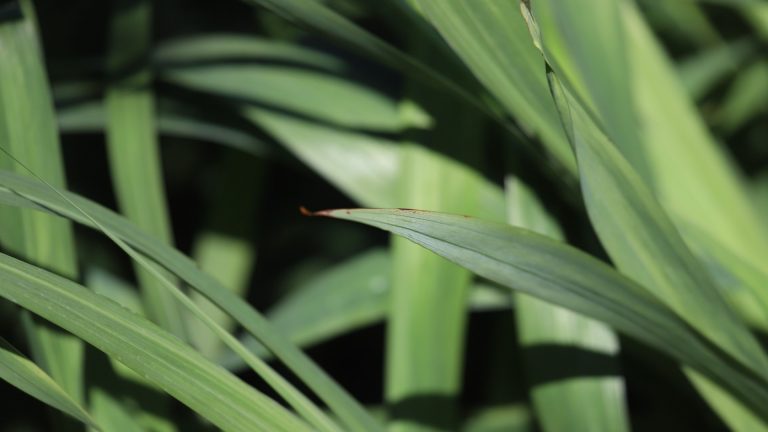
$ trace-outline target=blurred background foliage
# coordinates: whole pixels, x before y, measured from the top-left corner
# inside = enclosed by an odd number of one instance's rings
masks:
[[[38,1],[35,6],[58,116],[68,188],[116,210],[122,200],[115,195],[104,129],[111,119],[103,100],[137,71],[148,71],[148,78],[137,85],[155,96],[163,181],[170,224],[168,240],[260,310],[266,311],[308,351],[309,355],[365,405],[383,406],[385,390],[385,309],[380,298],[354,298],[359,287],[385,296],[394,277],[418,278],[426,266],[391,272],[390,237],[354,224],[305,218],[298,208],[422,207],[461,213],[474,213],[470,197],[482,196],[474,189],[458,197],[432,200],[454,173],[430,167],[431,158],[419,159],[421,149],[472,168],[501,188],[508,173],[523,179],[562,226],[567,241],[595,255],[605,257],[561,161],[542,151],[535,139],[532,146],[455,95],[407,76],[397,69],[245,1],[160,0],[151,3],[150,34],[127,25],[117,35],[140,48],[128,63],[109,64],[115,50],[110,41],[115,12],[127,4],[74,0],[66,2]],[[764,220],[768,220],[768,43],[767,14],[719,2],[640,0],[638,6],[675,63],[684,85],[720,144],[745,175]],[[490,284],[476,279],[466,334],[458,414],[469,425],[500,421],[500,430],[529,430],[535,422],[530,413],[511,305]],[[625,379],[629,416],[634,430],[722,430],[724,426],[692,388],[676,365],[623,337],[618,365]],[[419,21],[397,1],[328,0],[324,3],[368,31],[459,82],[465,91],[486,99],[478,83],[433,31],[419,29]],[[130,261],[113,244],[90,230],[76,228],[77,250],[83,280],[91,287],[135,302],[136,279]],[[51,421],[44,406],[4,383],[0,389],[4,404],[1,422],[4,430],[48,430]],[[191,341],[201,352],[238,372],[244,380],[273,395],[267,386],[202,329],[191,326]],[[1,334],[17,347],[27,346],[14,310],[3,303]],[[207,428],[182,406],[171,402],[171,417],[184,431]],[[399,172],[396,148],[412,147],[411,167]],[[338,303],[326,294],[330,287],[349,287]],[[356,307],[356,315],[335,316],[336,310],[350,310],[350,303]],[[86,354],[87,369],[104,359]],[[503,208],[491,217],[504,220]],[[438,320],[433,311],[423,320]],[[319,306],[313,310],[300,310],[308,304]]]

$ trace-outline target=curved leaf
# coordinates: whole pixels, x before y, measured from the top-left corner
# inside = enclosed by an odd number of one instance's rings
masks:
[[[5,339],[0,338],[0,378],[44,403],[65,413],[79,420],[88,425],[97,426],[92,418],[80,404],[73,399],[47,374],[35,364],[18,351]]]
[[[550,304],[521,293],[515,293],[518,340],[526,360],[525,369],[528,378],[532,402],[543,430],[549,432],[579,430],[629,431],[629,425],[625,404],[624,382],[619,373],[618,360],[619,342],[615,333],[606,325],[561,307]],[[559,240],[564,237],[556,221],[548,214],[533,193],[515,177],[506,181],[510,223]],[[578,375],[579,368],[596,363],[599,357],[603,373],[598,376]],[[572,349],[575,355],[565,364],[560,358]],[[564,376],[568,378],[539,382],[545,376]],[[559,351],[537,352],[541,347],[557,347]]]
[[[410,0],[426,19],[430,22],[485,86],[501,103],[508,113],[516,117],[527,130],[541,138],[554,158],[571,173],[575,172],[575,162],[567,141],[558,124],[557,112],[549,97],[545,78],[542,74],[543,62],[531,42],[516,2],[494,0],[482,2],[470,0]]]
[[[229,373],[206,360],[199,354],[169,334],[117,304],[73,282],[0,253],[0,295],[24,308],[49,320],[117,359],[133,370],[154,382],[170,394],[223,429],[237,431],[271,430],[288,432],[307,430],[306,426],[278,404],[247,385]]]
[[[92,218],[116,237],[126,242],[156,262],[202,294],[227,313],[269,349],[278,359],[282,361],[324,401],[352,428],[375,431],[381,428],[360,404],[352,398],[321,369],[296,347],[285,339],[265,318],[235,294],[228,290],[212,277],[200,271],[196,264],[184,255],[142,232],[123,218],[97,204],[76,195],[58,191],[49,185],[34,181],[0,170],[0,201],[12,205],[52,212],[86,225],[93,225]],[[76,203],[76,209],[71,203]]]
[[[768,401],[768,381],[739,360],[714,346],[669,309],[647,294],[645,289],[598,260],[569,246],[527,231],[463,216],[442,214],[415,210],[390,209],[343,209],[317,212],[316,215],[345,219],[368,224],[405,237],[493,281],[604,322],[693,368],[728,391],[762,418],[768,418],[763,408]]]

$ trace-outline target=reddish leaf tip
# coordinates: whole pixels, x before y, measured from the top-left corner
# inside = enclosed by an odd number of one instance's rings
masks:
[[[320,216],[330,216],[330,215],[333,210],[329,210],[311,211],[306,208],[307,207],[301,206],[300,205],[299,210],[303,216],[313,217]]]

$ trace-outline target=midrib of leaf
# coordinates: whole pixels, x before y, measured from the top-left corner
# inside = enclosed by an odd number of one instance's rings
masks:
[[[120,0],[115,3],[109,38],[109,69],[114,78],[106,93],[107,123],[107,145],[111,172],[117,199],[122,212],[140,227],[164,242],[172,244],[171,230],[163,183],[159,149],[156,133],[154,100],[151,88],[152,82],[148,64],[151,40],[152,1],[147,0]],[[178,304],[168,292],[145,270],[137,266],[136,271],[142,290],[144,308],[150,319],[183,339],[186,333],[182,314]]]
[[[3,146],[16,154],[53,184],[63,187],[65,183],[63,163],[58,138],[55,117],[36,28],[36,20],[31,0],[22,0],[19,5],[20,16],[0,23],[0,136]],[[23,210],[4,208],[0,209],[3,249],[68,277],[77,278],[77,269],[73,235],[70,223]],[[75,401],[83,400],[82,366],[83,347],[80,341],[42,322],[26,317],[25,327],[34,358]],[[21,172],[21,168],[3,156],[2,163],[5,167]]]

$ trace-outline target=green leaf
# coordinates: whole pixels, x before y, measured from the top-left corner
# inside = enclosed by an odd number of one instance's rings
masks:
[[[653,296],[668,306],[715,344],[764,377],[768,361],[758,342],[728,304],[700,261],[695,258],[674,226],[636,173],[567,88],[562,87],[554,74],[550,73],[553,95],[561,111],[563,122],[576,152],[580,170],[582,191],[590,218],[602,243],[620,270],[644,285]],[[723,418],[733,427],[746,422],[753,429],[762,429],[766,426],[721,390],[698,374],[688,372],[689,376]]]
[[[160,103],[156,127],[159,134],[169,136],[196,140],[224,145],[255,156],[262,156],[270,153],[270,144],[263,142],[252,134],[233,126],[189,115],[174,109],[166,104]],[[57,113],[59,126],[62,133],[102,133],[105,129],[106,120],[103,104],[98,101],[65,106],[59,109]]]
[[[343,76],[350,66],[338,58],[312,50],[255,38],[214,35],[172,41],[156,54],[164,66],[161,70],[163,79],[201,91],[209,92],[236,102],[253,103],[296,114],[302,117],[341,127],[392,132],[411,126],[422,126],[428,119],[423,113],[419,124],[405,124],[395,101],[381,93]],[[202,42],[202,50],[197,46]]]
[[[665,353],[674,359],[693,368],[722,387],[762,418],[768,417],[762,408],[768,396],[768,386],[763,371],[755,371],[747,364],[712,345],[709,340],[683,321],[671,310],[647,294],[646,289],[596,259],[566,245],[527,231],[463,216],[412,210],[388,209],[343,209],[323,211],[315,214],[364,223],[405,237],[482,276],[508,287],[604,322],[617,330]]]
[[[718,84],[730,75],[735,74],[739,69],[756,51],[756,44],[747,39],[741,39],[733,42],[721,44],[717,46],[692,55],[680,62],[677,67],[681,82],[686,88],[689,94],[695,101],[704,97]]]
[[[374,249],[354,257],[318,274],[310,280],[297,287],[268,311],[267,315],[272,325],[299,347],[310,347],[349,332],[381,322],[385,317],[389,304],[391,288],[391,257],[388,251],[381,249]],[[509,297],[494,285],[475,282],[470,290],[469,304],[472,311],[477,312],[508,309],[512,307]],[[231,371],[243,368],[242,359],[229,352],[218,361]],[[245,337],[243,343],[253,352],[266,357],[271,355],[254,337]]]
[[[527,407],[519,405],[510,405],[487,408],[473,413],[465,422],[461,430],[463,432],[528,432],[534,430],[532,417]]]
[[[386,64],[401,70],[430,88],[442,90],[484,113],[497,122],[522,143],[534,146],[525,127],[520,127],[498,112],[494,105],[488,102],[482,89],[478,89],[475,82],[447,76],[440,71],[404,53],[375,35],[365,30],[317,0],[247,0],[247,3],[257,4],[289,20],[341,42]],[[561,140],[561,144],[550,150],[555,152],[553,166],[558,170],[563,163],[568,173],[572,172],[574,166],[572,157],[567,152],[565,142]],[[535,133],[547,133],[540,130]],[[432,35],[423,36],[431,39]]]
[[[385,397],[390,407],[390,430],[400,432],[435,431],[455,429],[459,419],[457,402],[462,384],[468,294],[472,275],[464,269],[400,238],[392,238],[392,283],[386,335]],[[411,87],[409,96],[423,100],[438,120],[435,127],[420,136],[407,137],[400,149],[400,168],[396,198],[397,206],[415,207],[474,214],[480,211],[476,201],[467,198],[477,195],[484,182],[470,169],[453,169],[462,166],[458,163],[443,163],[443,158],[435,157],[430,148],[457,153],[462,160],[472,160],[481,147],[467,148],[465,143],[476,141],[482,132],[482,124],[474,113],[457,110],[437,94],[427,92]]]
[[[727,133],[733,133],[753,119],[762,113],[768,112],[768,104],[766,100],[768,96],[768,62],[761,60],[747,66],[736,76],[727,90],[725,98],[715,115],[715,124]]]
[[[709,233],[718,244],[754,267],[760,267],[760,256],[768,256],[768,232],[756,217],[739,175],[731,162],[718,146],[676,76],[670,60],[664,53],[633,4],[623,0],[612,5],[613,13],[604,20],[572,10],[566,15],[567,8],[545,7],[549,1],[534,2],[533,7],[547,60],[576,98],[580,99],[586,109],[594,111],[598,123],[669,216],[693,252],[700,256],[706,254],[708,245],[698,244],[695,237],[688,237],[683,227],[694,226]],[[755,301],[763,305],[763,327],[768,320],[768,292],[760,286],[741,286],[752,294]],[[594,41],[608,34],[611,28],[612,43],[592,45]],[[607,93],[599,89],[604,81],[611,82],[615,91]],[[598,8],[589,7],[590,13],[599,14]],[[617,115],[627,118],[623,123],[616,120]]]
[[[546,81],[542,74],[543,62],[531,43],[517,3],[498,1],[479,2],[468,0],[409,0],[435,28],[476,76],[503,106],[507,112],[515,117],[527,131],[541,139],[554,159],[570,173],[575,172],[575,161],[559,126],[556,110],[548,96]]]
[[[61,187],[65,185],[64,169],[57,132],[54,111],[37,31],[35,13],[31,1],[26,0],[14,5],[20,7],[21,16],[17,19],[11,18],[0,22],[0,46],[2,50],[0,57],[0,144],[15,154],[26,164],[42,174],[48,182]],[[71,223],[37,213],[5,208],[0,210],[0,238],[3,244],[3,250],[69,277],[77,277],[77,263]],[[83,401],[82,365],[83,347],[80,341],[44,323],[26,317],[23,321],[34,360],[75,400]],[[19,166],[5,158],[0,158],[0,167],[22,172]]]
[[[0,295],[24,308],[49,320],[98,348],[158,385],[170,394],[224,430],[241,431],[265,430],[292,431],[308,430],[306,426],[278,404],[247,385],[229,373],[211,363],[174,337],[115,303],[73,282],[0,253]]]
[[[109,36],[109,67],[112,74],[123,77],[111,83],[106,93],[107,129],[107,146],[111,172],[117,200],[122,213],[144,230],[170,245],[173,241],[166,201],[154,117],[154,100],[151,90],[151,77],[148,65],[142,63],[150,51],[152,2],[144,0],[138,1],[126,0],[117,2],[114,7]],[[186,338],[186,330],[180,306],[168,292],[144,269],[135,267],[141,289],[144,309],[149,318],[182,339]]]
[[[18,351],[5,339],[0,338],[0,378],[44,403],[65,413],[79,420],[88,425],[96,426],[94,421],[82,406],[69,395],[47,374],[35,364]]]
[[[578,430],[629,431],[629,426],[624,398],[624,381],[619,375],[618,355],[619,343],[617,336],[608,326],[565,309],[517,292],[515,297],[518,338],[525,360],[525,369],[531,389],[532,402],[543,430],[548,432]],[[533,193],[517,179],[510,178],[506,181],[510,223],[559,240],[563,240],[563,235],[556,221],[549,216]],[[579,375],[580,370],[596,363],[602,365],[601,376]],[[552,376],[563,378],[552,381],[543,380]],[[562,360],[566,355],[570,359],[565,365]]]
[[[357,202],[372,207],[398,206],[397,195],[397,179],[401,172],[400,143],[390,139],[318,125],[276,113],[249,107],[244,114],[264,128],[301,160]],[[471,178],[471,182],[478,184],[476,194],[463,197],[474,202],[469,204],[475,206],[483,217],[494,220],[503,220],[504,210],[503,194],[499,187],[486,180],[466,166],[434,151],[427,151],[430,155],[430,164],[437,164],[450,176],[462,176]]]
[[[205,182],[205,228],[196,236],[192,248],[192,256],[203,271],[211,275],[239,297],[245,298],[256,258],[257,251],[253,241],[254,226],[259,226],[258,208],[266,185],[264,179],[266,168],[261,160],[254,158],[245,158],[238,154],[229,154],[215,165]],[[195,319],[188,322],[192,344],[209,359],[219,358],[226,345],[212,332]],[[237,325],[226,312],[222,311],[197,292],[193,292],[191,296],[195,303],[218,324],[231,333]],[[243,200],[237,190],[242,184],[247,184],[250,195],[249,199]]]
[[[569,83],[574,94],[582,99],[599,117],[606,133],[633,164],[636,170],[642,174],[647,174],[650,169],[638,132],[638,115],[633,93],[630,85],[638,69],[630,68],[625,46],[626,34],[620,19],[624,0],[589,0],[586,6],[571,2],[564,3],[551,0],[536,0],[531,3],[531,10],[538,26],[542,43],[542,49],[549,64],[557,72],[560,79]]]
[[[368,413],[324,372],[296,347],[285,339],[263,316],[209,275],[201,272],[195,263],[182,254],[142,232],[123,218],[96,204],[80,197],[53,189],[50,185],[28,180],[10,173],[0,171],[0,201],[12,205],[53,212],[86,225],[94,225],[94,220],[116,238],[126,242],[145,256],[149,257],[203,295],[227,313],[262,343],[328,405],[350,428],[375,431],[381,429]],[[71,206],[73,201],[78,207]]]
[[[475,95],[463,88],[462,83],[457,83],[414,58],[404,53],[375,35],[370,33],[331,9],[321,2],[314,0],[245,0],[251,4],[257,4],[289,20],[308,27],[341,42],[382,62],[399,69],[419,79],[427,85],[445,89],[474,106],[490,114],[485,104]]]
[[[716,45],[722,42],[719,32],[709,20],[702,7],[696,0],[683,0],[671,2],[659,2],[651,0],[643,0],[638,2],[644,14],[656,32],[668,35],[678,44],[683,43],[701,48]]]

